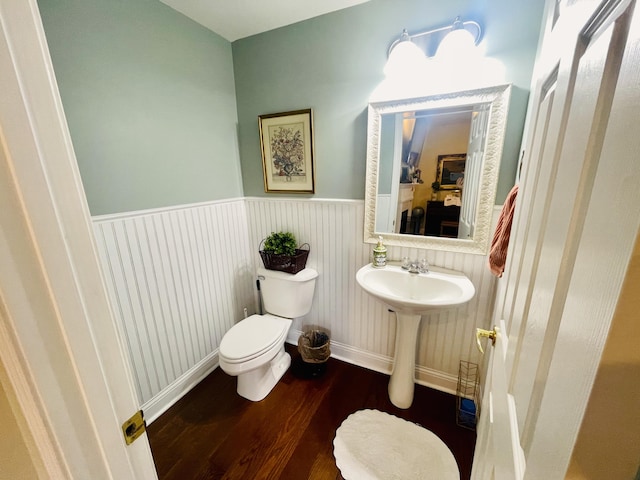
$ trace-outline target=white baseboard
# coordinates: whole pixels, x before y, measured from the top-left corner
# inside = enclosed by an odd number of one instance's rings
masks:
[[[193,367],[186,372],[147,402],[141,406],[144,413],[146,423],[150,424],[179,400],[214,370],[219,365],[218,356],[218,349],[216,349]]]
[[[217,349],[201,361],[181,376],[142,406],[145,416],[146,423],[150,424],[179,400],[208,375],[219,365]],[[377,354],[356,348],[339,342],[331,341],[331,356],[339,360],[388,375],[390,375],[392,367],[392,358],[387,356]],[[458,377],[419,366],[416,369],[416,383],[441,391],[455,395]],[[290,330],[287,339],[287,343],[297,346],[297,341],[302,332],[298,330]]]
[[[388,375],[392,372],[393,358],[363,350],[331,340],[331,356],[339,360]],[[424,386],[455,395],[458,381],[457,376],[452,375],[423,367],[417,365],[415,375],[416,383]],[[303,332],[298,330],[290,330],[287,339],[287,343],[297,345],[298,338]]]

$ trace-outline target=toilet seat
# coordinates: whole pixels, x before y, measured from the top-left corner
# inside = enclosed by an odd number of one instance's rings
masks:
[[[234,364],[247,362],[262,355],[283,341],[287,334],[291,324],[291,320],[267,314],[263,315],[254,314],[244,319],[232,327],[224,336],[220,344],[219,353],[226,363]]]

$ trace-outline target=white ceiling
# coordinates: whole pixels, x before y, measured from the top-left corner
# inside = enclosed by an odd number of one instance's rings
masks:
[[[160,1],[232,42],[236,40],[338,10],[362,3],[369,0],[160,0]]]

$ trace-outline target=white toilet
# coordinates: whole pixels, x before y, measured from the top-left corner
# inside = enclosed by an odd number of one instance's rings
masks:
[[[296,274],[292,274],[259,268],[258,273],[264,308],[267,314],[249,316],[235,325],[224,335],[219,347],[219,364],[223,371],[232,376],[238,376],[237,391],[239,395],[252,401],[258,401],[264,399],[274,387],[291,364],[291,357],[284,349],[284,344],[293,319],[305,315],[310,311],[318,272],[307,267]]]

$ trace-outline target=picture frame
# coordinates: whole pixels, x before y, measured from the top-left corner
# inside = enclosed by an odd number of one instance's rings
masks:
[[[315,193],[315,175],[313,129],[313,117],[311,108],[294,111],[262,115],[259,116],[259,126],[265,193]]]
[[[460,154],[448,154],[438,155],[437,171],[436,178],[440,185],[440,190],[452,190],[461,189],[464,178],[467,154],[465,152]]]

